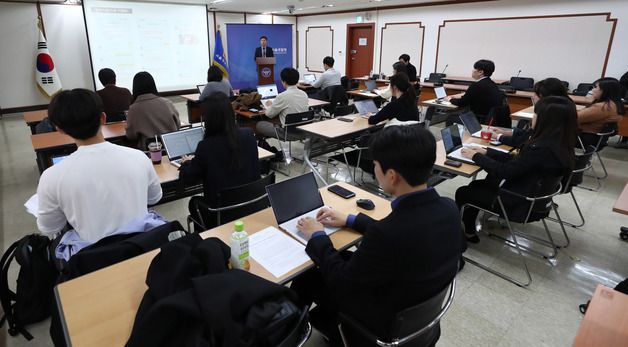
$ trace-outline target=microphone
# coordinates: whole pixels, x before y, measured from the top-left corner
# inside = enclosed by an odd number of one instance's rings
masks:
[[[441,71],[441,75],[442,73],[443,75],[448,67],[448,64],[446,64],[446,65],[442,72]]]
[[[517,74],[516,77],[520,77],[519,76],[522,70],[520,69],[519,69]]]

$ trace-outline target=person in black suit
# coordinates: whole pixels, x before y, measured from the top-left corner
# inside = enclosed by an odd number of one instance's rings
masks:
[[[569,174],[574,167],[574,146],[576,142],[577,122],[577,114],[575,105],[572,100],[566,97],[551,96],[539,100],[535,106],[535,115],[532,121],[533,134],[518,154],[514,156],[497,150],[472,147],[462,149],[462,155],[472,160],[489,174],[486,179],[476,180],[456,191],[456,202],[460,208],[467,203],[500,212],[499,207],[495,204],[499,187],[527,196],[532,195],[535,185],[541,177],[557,177]],[[511,219],[518,219],[526,214],[530,204],[522,199],[509,195],[503,195],[502,199],[505,208]],[[468,242],[477,243],[479,239],[475,229],[475,221],[478,214],[478,209],[469,208],[464,211],[462,218]]]
[[[249,128],[238,128],[234,121],[235,115],[231,106],[228,96],[220,92],[216,92],[207,97],[201,104],[205,129],[204,139],[198,143],[194,156],[184,156],[180,169],[179,176],[184,183],[189,184],[203,181],[204,196],[194,196],[189,203],[191,217],[198,217],[194,205],[194,199],[203,199],[211,206],[216,204],[216,193],[220,190],[252,182],[260,179],[260,167],[258,157],[257,143],[253,131]]]
[[[524,144],[532,135],[535,130],[530,127],[526,128],[519,125],[527,125],[522,123],[527,123],[527,121],[519,121],[517,128],[509,129],[505,129],[493,127],[489,129],[493,132],[493,137],[503,144],[513,147],[518,147]],[[534,103],[535,103],[542,98],[550,96],[559,96],[568,97],[568,91],[564,84],[558,78],[546,78],[546,79],[536,82],[534,86],[534,94],[532,97]]]
[[[410,63],[410,56],[407,54],[402,54],[399,58],[399,62],[403,63],[406,67],[407,72],[408,76],[410,82],[417,82],[417,71],[415,66]]]
[[[460,98],[450,98],[450,102],[455,105],[461,107],[469,107],[472,112],[481,120],[487,117],[492,107],[501,106],[505,96],[504,95],[490,77],[493,73],[495,69],[495,65],[492,61],[483,59],[478,61],[473,65],[472,77],[477,81],[470,85],[464,95]],[[462,123],[457,121],[458,115],[447,120],[447,126],[454,123]]]
[[[260,39],[260,47],[257,47],[255,51],[255,55],[254,59],[262,57],[274,57],[274,55],[272,47],[268,46],[267,45],[268,40],[266,36],[261,36]]]
[[[392,202],[392,212],[380,221],[363,214],[351,215],[328,208],[321,209],[316,219],[305,218],[298,221],[298,228],[309,240],[305,250],[318,267],[293,280],[292,288],[297,291],[303,304],[317,303],[317,307],[311,313],[311,319],[316,328],[328,337],[332,345],[339,345],[339,335],[336,326],[336,314],[341,311],[359,320],[382,340],[391,336],[390,324],[396,313],[427,300],[442,290],[452,281],[458,270],[463,242],[458,210],[451,199],[442,197],[431,187],[426,184],[436,158],[436,146],[434,137],[429,131],[417,126],[391,126],[374,135],[371,146],[377,180],[385,192],[397,197]],[[362,242],[353,254],[337,251],[323,229],[323,225],[343,227],[347,226],[363,234]],[[426,346],[435,344],[441,334],[438,326],[423,337]],[[350,345],[363,346],[370,345],[358,339]]]

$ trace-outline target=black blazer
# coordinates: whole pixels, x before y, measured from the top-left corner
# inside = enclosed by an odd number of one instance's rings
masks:
[[[401,102],[397,99],[394,99],[385,106],[376,114],[372,116],[368,119],[368,124],[376,124],[384,120],[388,120],[394,118],[400,121],[419,121],[419,115],[417,106],[412,107],[408,107],[405,103]]]
[[[420,303],[436,294],[449,284],[457,272],[462,246],[462,235],[459,212],[456,205],[451,199],[441,197],[433,188],[419,193],[407,196],[400,201],[390,214],[379,222],[363,214],[359,214],[354,221],[353,229],[364,234],[361,244],[349,260],[344,260],[334,246],[328,236],[319,236],[310,240],[306,247],[306,252],[320,269],[326,286],[342,311],[361,321],[368,328],[382,339],[390,336],[390,323],[397,312]]]
[[[215,195],[220,190],[248,183],[260,179],[260,167],[258,157],[257,144],[252,130],[248,128],[240,128],[239,133],[240,147],[237,154],[240,161],[240,168],[235,171],[231,170],[231,159],[233,154],[229,147],[227,137],[223,135],[204,138],[198,145],[193,159],[183,164],[180,168],[179,178],[185,183],[190,184],[203,180],[204,196],[208,203],[212,204]]]
[[[507,136],[503,135],[499,137],[499,142],[506,145],[513,147],[519,147],[525,143],[532,135],[534,130],[532,128],[524,129],[517,128],[513,128],[513,136]]]
[[[488,148],[487,155],[477,154],[473,155],[473,161],[490,175],[486,179],[492,179],[498,185],[502,180],[506,180],[502,186],[504,189],[527,196],[534,195],[536,183],[543,177],[557,177],[569,174],[570,168],[566,165],[562,161],[549,145],[538,143],[523,148],[517,156]],[[522,220],[525,216],[529,207],[529,202],[508,194],[503,194],[503,201],[510,218],[514,221]]]
[[[406,66],[407,73],[408,75],[409,81],[414,82],[418,81],[417,80],[417,71],[415,66],[410,63],[409,62]]]
[[[460,107],[469,107],[471,111],[480,116],[487,116],[491,108],[496,106],[500,106],[504,97],[503,93],[499,89],[495,83],[489,78],[484,78],[472,84],[471,84],[465,93],[461,98],[453,98],[449,101],[453,104]]]
[[[272,49],[270,46],[266,46],[266,57],[268,58],[270,57],[274,57],[274,54]],[[262,49],[261,47],[257,47],[255,51],[255,59],[259,57],[262,57]]]

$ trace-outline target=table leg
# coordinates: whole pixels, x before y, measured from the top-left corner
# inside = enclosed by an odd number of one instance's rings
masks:
[[[311,147],[311,138],[307,138],[304,142],[304,162],[311,170],[324,184],[327,187],[328,183],[316,169],[313,165],[310,159]]]

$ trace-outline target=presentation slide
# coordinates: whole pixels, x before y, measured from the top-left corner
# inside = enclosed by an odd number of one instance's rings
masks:
[[[98,71],[103,68],[112,68],[117,76],[117,85],[131,89],[134,75],[141,71],[148,71],[154,78],[159,92],[188,89],[194,89],[197,85],[205,82],[210,60],[207,25],[207,14],[205,5],[169,4],[121,1],[83,0],[94,75],[97,89],[103,88],[98,79]]]

